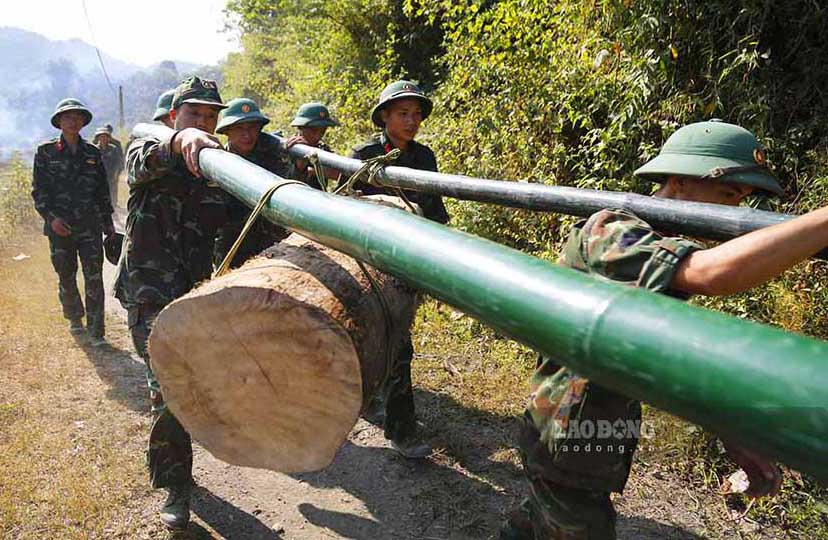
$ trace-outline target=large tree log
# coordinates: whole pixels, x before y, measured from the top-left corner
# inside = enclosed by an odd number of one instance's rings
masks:
[[[215,456],[232,464],[289,472],[315,471],[328,465],[385,376],[389,360],[395,358],[401,342],[407,338],[416,308],[416,293],[398,280],[369,268],[388,307],[388,312],[354,259],[294,234],[233,272],[203,284],[164,309],[155,322],[149,345],[153,368],[161,384],[166,403],[190,434]]]

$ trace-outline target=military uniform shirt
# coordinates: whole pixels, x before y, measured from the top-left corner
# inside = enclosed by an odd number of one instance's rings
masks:
[[[50,223],[53,218],[60,217],[72,228],[98,230],[102,227],[111,225],[113,208],[110,199],[105,169],[100,153],[97,147],[81,138],[78,143],[77,153],[73,154],[67,142],[62,136],[41,144],[37,149],[33,167],[33,187],[32,194],[37,212],[44,218],[44,234],[52,234]]]
[[[134,140],[128,149],[127,162],[129,193],[125,243],[115,288],[117,297],[124,305],[145,304],[165,305],[188,291],[199,282],[211,277],[214,240],[217,229],[227,221],[229,196],[218,187],[210,187],[205,179],[193,176],[187,169],[181,155],[173,154],[170,147],[170,137],[163,140],[151,137]]]
[[[436,158],[430,148],[415,141],[411,141],[406,150],[394,161],[393,165],[415,169],[438,172]],[[412,202],[419,205],[425,218],[444,224],[448,222],[449,217],[441,197],[436,195],[407,190],[402,190],[406,197]],[[367,142],[354,148],[349,157],[362,160],[388,154],[394,147],[384,131]],[[365,195],[384,194],[382,195],[400,196],[395,188],[382,188],[366,184],[360,181],[354,184],[354,189],[361,191]],[[341,182],[347,181],[344,177]]]
[[[640,402],[592,383],[568,369],[560,367],[553,358],[542,358],[533,376],[530,385],[531,393],[527,411],[540,436],[541,448],[522,448],[530,469],[543,470],[543,476],[567,487],[605,492],[622,490],[627,480],[637,439],[630,436],[623,440],[582,439],[568,441],[569,426],[572,421],[623,420],[640,420]],[[686,294],[672,290],[670,286],[678,266],[684,258],[702,247],[682,238],[663,237],[644,221],[631,213],[621,210],[602,210],[572,229],[559,263],[602,279],[686,299]],[[595,452],[594,448],[609,442],[624,447],[624,452],[613,451]],[[591,441],[593,448],[591,452],[574,452],[570,447],[578,445],[582,448]]]

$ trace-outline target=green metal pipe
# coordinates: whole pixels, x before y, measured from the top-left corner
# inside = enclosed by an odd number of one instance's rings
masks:
[[[392,208],[334,195],[289,183],[274,193],[264,214],[267,219],[352,256],[401,279],[604,386],[648,403],[694,422],[734,442],[750,447],[826,482],[828,476],[828,343],[699,308],[664,296],[599,280]],[[282,179],[230,153],[217,150],[202,150],[199,161],[205,175],[251,207],[270,186]],[[139,124],[135,135],[164,134],[167,128]]]

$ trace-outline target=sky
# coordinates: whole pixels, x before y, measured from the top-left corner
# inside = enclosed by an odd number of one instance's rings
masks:
[[[98,46],[100,50],[118,59],[145,67],[164,60],[177,60],[203,64],[214,64],[228,53],[238,49],[238,41],[233,32],[222,32],[226,19],[223,13],[226,0],[84,0],[94,34],[94,43],[84,13],[83,0],[3,0],[0,12],[0,25],[20,28],[38,33],[54,40],[77,38]]]

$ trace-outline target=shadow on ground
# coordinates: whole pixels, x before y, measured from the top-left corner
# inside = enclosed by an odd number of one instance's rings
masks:
[[[116,345],[109,343],[100,348],[92,347],[86,337],[76,337],[76,342],[86,355],[101,380],[108,385],[107,397],[138,413],[149,414],[149,403],[146,385],[146,369],[144,363],[136,359],[130,350],[120,348]]]
[[[240,538],[262,540],[279,540],[283,538],[279,532],[275,531],[263,523],[253,515],[240,509],[216,495],[204,487],[199,487],[194,493],[191,509],[202,521],[224,538],[229,540]],[[198,524],[191,523],[189,528],[190,538],[199,540],[216,538]]]
[[[339,451],[333,464],[324,471],[293,476],[318,488],[342,488],[363,503],[371,517],[325,508],[316,501],[299,504],[297,509],[309,522],[332,531],[344,538],[355,539],[378,538],[463,539],[496,538],[498,529],[505,516],[525,496],[526,488],[515,452],[510,450],[517,435],[517,419],[468,408],[443,394],[418,391],[415,397],[423,425],[422,432],[438,451],[431,459],[416,461],[403,459],[390,449],[359,445],[361,441],[376,437],[376,428],[361,421],[349,440]],[[682,529],[641,517],[621,517],[618,524],[620,540],[659,539],[694,540],[701,537]]]

